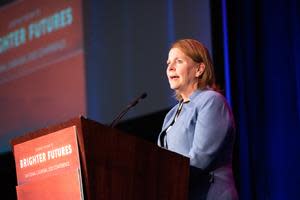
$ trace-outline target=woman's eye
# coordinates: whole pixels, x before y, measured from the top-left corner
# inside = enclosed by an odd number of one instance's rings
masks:
[[[178,62],[179,64],[184,62],[181,60],[177,60],[177,64]]]

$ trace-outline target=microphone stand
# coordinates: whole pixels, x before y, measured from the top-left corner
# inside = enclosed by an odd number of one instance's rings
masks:
[[[118,114],[116,118],[114,119],[110,125],[111,128],[115,127],[119,122],[122,117],[133,107],[142,99],[144,99],[147,95],[148,94],[144,93],[143,94],[139,96],[131,103],[122,111]]]

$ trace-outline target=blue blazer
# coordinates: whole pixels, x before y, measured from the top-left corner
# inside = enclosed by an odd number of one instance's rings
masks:
[[[184,103],[178,116],[174,122],[175,115],[179,107],[180,103],[173,107],[167,114],[164,120],[163,126],[158,141],[158,145],[174,152],[184,155],[190,159],[190,165],[195,168],[213,174],[213,180],[207,181],[203,186],[203,181],[199,180],[200,183],[196,188],[192,186],[194,191],[190,191],[190,199],[237,199],[237,196],[232,171],[232,154],[235,135],[235,128],[233,116],[229,107],[225,99],[220,93],[208,89],[206,90],[196,90],[189,98],[189,102]],[[193,180],[193,172],[189,178]],[[207,191],[202,189],[207,187]]]

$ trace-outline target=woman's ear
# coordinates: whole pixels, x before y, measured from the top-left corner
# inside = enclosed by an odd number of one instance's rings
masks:
[[[205,69],[205,65],[202,61],[199,65],[198,63],[196,74],[196,77],[200,77],[203,73]]]

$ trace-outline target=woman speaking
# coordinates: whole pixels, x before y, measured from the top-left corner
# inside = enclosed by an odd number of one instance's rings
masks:
[[[175,93],[178,104],[173,107],[167,114],[164,120],[163,127],[158,139],[158,145],[169,150],[183,155],[190,158],[190,172],[189,199],[226,200],[233,200],[238,199],[235,187],[232,169],[232,154],[235,135],[235,129],[233,116],[229,107],[225,99],[217,90],[215,83],[215,78],[213,65],[208,51],[202,43],[192,39],[182,39],[173,43],[170,49],[167,61],[167,67],[166,71],[170,87]]]

